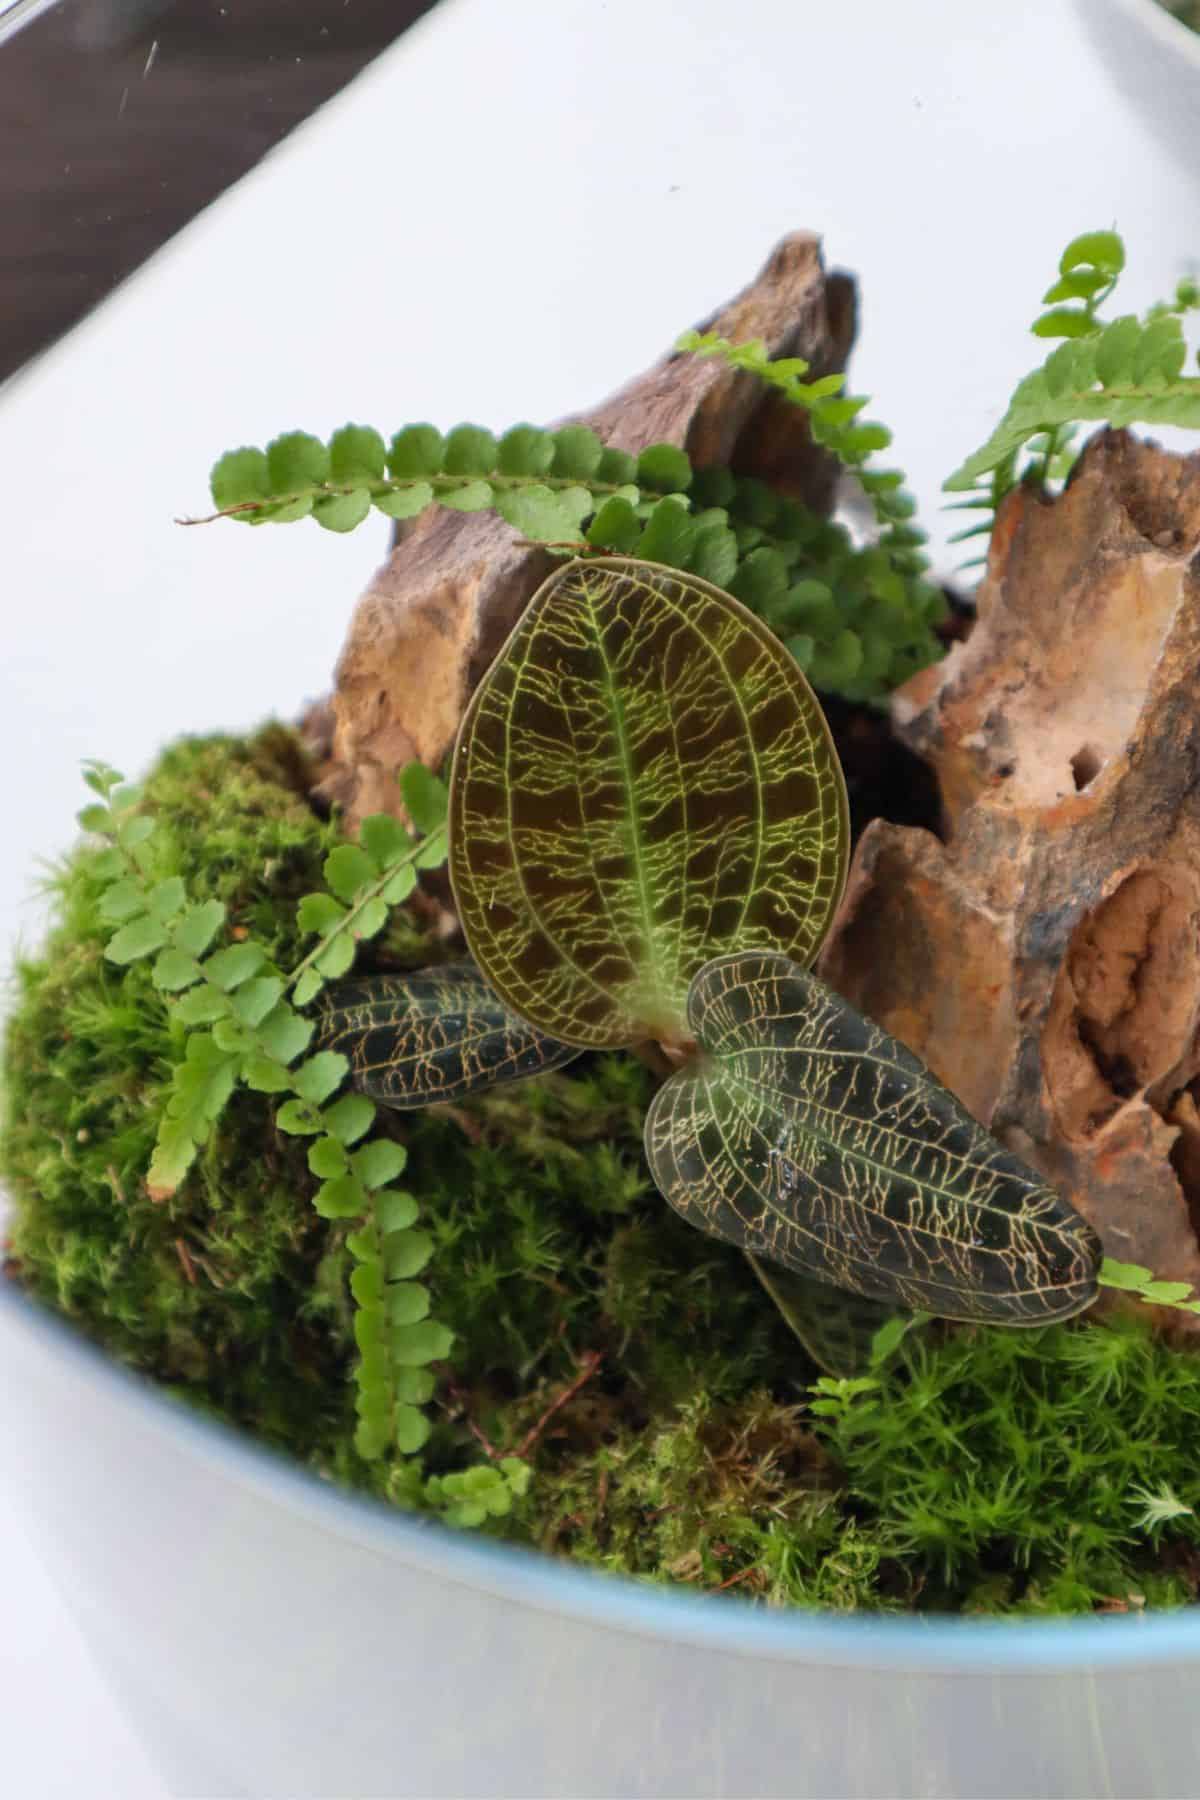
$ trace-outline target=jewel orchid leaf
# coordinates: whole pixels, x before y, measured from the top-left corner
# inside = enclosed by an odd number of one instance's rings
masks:
[[[351,1085],[383,1105],[403,1110],[461,1098],[470,1093],[566,1064],[580,1052],[538,1032],[503,1006],[472,963],[464,961],[406,974],[381,974],[352,979],[329,988],[320,1033],[322,1046],[349,1058]]]
[[[473,958],[504,1002],[542,1031],[581,1047],[615,1047],[652,1039],[685,1048],[688,987],[703,963],[725,950],[777,946],[804,964],[816,954],[843,888],[848,844],[847,802],[840,766],[822,711],[793,659],[769,630],[737,601],[697,577],[640,560],[601,558],[565,564],[543,584],[476,692],[460,729],[451,781],[449,866],[459,915]]]
[[[659,1089],[647,1116],[645,1140],[652,1175],[669,1202],[691,1223],[760,1257],[865,1297],[953,1319],[1028,1326],[1070,1317],[1094,1301],[1102,1253],[1098,1237],[1079,1214],[980,1126],[912,1053],[785,955],[752,951],[714,959],[696,976],[689,997],[689,1021],[700,1055]]]
[[[746,1259],[786,1322],[819,1367],[834,1377],[848,1378],[865,1374],[873,1364],[877,1333],[892,1321],[903,1321],[907,1317],[888,1304],[842,1290],[807,1274],[751,1254]]]

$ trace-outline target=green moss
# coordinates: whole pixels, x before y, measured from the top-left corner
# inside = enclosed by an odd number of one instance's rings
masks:
[[[532,1481],[466,1485],[458,1516],[560,1555],[657,1582],[736,1591],[774,1605],[1046,1611],[1176,1603],[1193,1595],[1200,1561],[1200,1462],[1192,1447],[1200,1403],[1200,1361],[1128,1327],[1089,1326],[924,1337],[874,1384],[833,1387],[824,1416],[808,1410],[814,1371],[737,1253],[688,1229],[651,1190],[639,1143],[651,1076],[633,1057],[597,1057],[472,1103],[388,1120],[410,1153],[406,1176],[437,1246],[428,1273],[436,1314],[457,1332],[451,1365],[440,1371],[434,1432],[423,1458],[367,1466],[355,1455],[347,1227],[316,1217],[303,1142],[278,1135],[267,1098],[239,1091],[208,1151],[170,1201],[151,1201],[143,1179],[173,1060],[180,1053],[145,962],[120,970],[104,960],[94,849],[77,847],[56,875],[56,919],[42,954],[21,964],[5,1046],[0,1178],[15,1198],[10,1271],[118,1356],[334,1477],[413,1505],[430,1500],[424,1483],[515,1452],[529,1459]],[[155,875],[183,874],[195,899],[215,896],[287,966],[298,958],[294,901],[315,886],[336,830],[310,807],[304,761],[292,733],[273,727],[249,740],[188,740],[165,753],[145,789],[160,822]],[[415,914],[399,912],[373,959],[404,966],[438,954]]]

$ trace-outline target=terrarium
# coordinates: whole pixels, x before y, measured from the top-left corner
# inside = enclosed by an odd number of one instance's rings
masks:
[[[424,1522],[606,1572],[764,1610],[1052,1616],[1168,1611],[1196,1598],[1200,1143],[1200,819],[1196,811],[1200,465],[1127,429],[1200,425],[1200,378],[1188,371],[1192,282],[1142,316],[1116,310],[1123,245],[1104,230],[1068,244],[1033,329],[1050,351],[1016,390],[993,436],[949,478],[984,573],[936,583],[886,431],[847,386],[855,291],[806,234],[784,240],[752,285],[609,402],[555,426],[346,426],[326,441],[297,430],[215,461],[208,529],[354,530],[374,509],[396,521],[392,553],[357,607],[327,702],[246,736],[185,736],[135,785],[97,760],[45,950],[26,959],[6,1039],[0,1174],[16,1203],[6,1273],[116,1358],[324,1479]]]

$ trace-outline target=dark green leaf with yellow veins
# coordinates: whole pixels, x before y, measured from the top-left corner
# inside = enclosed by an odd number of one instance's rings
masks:
[[[329,990],[321,1028],[321,1045],[349,1057],[351,1084],[382,1104],[403,1110],[456,1099],[475,1091],[565,1065],[580,1051],[544,1036],[508,1010],[497,998],[471,962],[461,962],[407,974],[383,974],[346,981]]]
[[[505,1003],[544,1032],[584,1048],[687,1040],[687,988],[703,963],[726,948],[780,947],[803,963],[815,956],[843,888],[848,837],[846,789],[820,705],[791,657],[763,624],[731,597],[692,575],[632,559],[606,558],[564,564],[539,590],[473,698],[460,731],[451,783],[450,870],[460,918],[474,959]]]
[[[759,1281],[813,1360],[826,1372],[839,1378],[863,1375],[871,1366],[875,1335],[892,1319],[906,1317],[889,1304],[840,1289],[811,1275],[750,1254],[746,1257]]]
[[[660,1089],[646,1119],[646,1146],[652,1174],[669,1201],[691,1224],[760,1256],[860,1295],[949,1318],[1028,1326],[1074,1315],[1095,1299],[1102,1247],[1089,1224],[1037,1176],[990,1137],[912,1053],[784,955],[753,952],[714,959],[698,974],[689,997],[689,1022],[702,1054]]]

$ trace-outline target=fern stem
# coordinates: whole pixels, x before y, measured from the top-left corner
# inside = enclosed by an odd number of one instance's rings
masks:
[[[400,870],[412,865],[417,857],[441,849],[443,857],[448,836],[445,823],[435,827],[385,870],[374,882],[367,885],[350,906],[344,917],[332,928],[321,934],[313,948],[285,978],[284,996],[291,992],[305,972],[314,965],[336,938],[353,929],[354,923],[368,903],[381,896]]]

